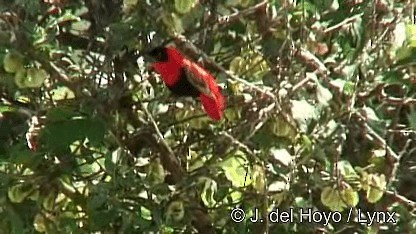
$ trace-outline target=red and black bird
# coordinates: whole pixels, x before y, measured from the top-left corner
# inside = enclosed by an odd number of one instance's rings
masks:
[[[214,76],[199,65],[184,56],[175,47],[157,47],[150,51],[149,54],[152,58],[156,60],[152,65],[153,69],[160,74],[162,79],[168,88],[177,96],[182,96],[199,97],[206,113],[214,120],[221,120],[225,108],[224,98],[221,92],[221,89],[216,82]]]

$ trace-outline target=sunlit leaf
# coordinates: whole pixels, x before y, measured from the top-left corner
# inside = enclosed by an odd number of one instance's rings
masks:
[[[166,222],[169,223],[176,223],[181,221],[184,217],[185,213],[185,209],[184,205],[182,201],[172,201],[168,206],[166,210]]]
[[[280,149],[272,148],[270,151],[270,153],[274,159],[278,161],[283,165],[287,167],[288,166],[292,163],[293,163],[293,159],[291,154],[285,149]]]
[[[22,68],[23,68],[23,56],[15,52],[8,52],[4,58],[3,62],[3,66],[5,71],[10,73],[14,73],[18,71]]]
[[[317,99],[320,104],[324,106],[328,106],[330,104],[328,103],[332,98],[332,93],[326,88],[320,84],[318,82],[317,87]]]
[[[183,14],[188,13],[192,8],[195,5],[196,1],[197,0],[175,0],[175,8],[178,13]]]
[[[160,162],[159,158],[152,160],[149,165],[149,169],[147,175],[148,178],[150,183],[153,185],[159,184],[164,182],[165,176],[165,171],[163,167]]]
[[[199,183],[203,183],[203,188],[201,194],[201,198],[204,203],[207,207],[214,207],[216,204],[216,200],[215,202],[214,196],[217,191],[217,183],[213,180],[207,177],[201,177]]]
[[[268,187],[268,191],[271,192],[282,192],[289,189],[289,187],[290,187],[288,183],[283,181],[275,181],[271,183]]]
[[[63,86],[59,86],[59,87],[51,91],[52,95],[52,99],[55,101],[59,101],[62,100],[75,98],[75,96],[74,92],[67,87]]]
[[[316,119],[318,118],[317,111],[315,107],[304,100],[298,101],[300,100],[293,100],[292,103],[292,111],[293,117],[297,122],[299,124],[299,128],[304,132],[306,132],[309,124],[311,120]]]
[[[264,170],[260,165],[254,165],[252,171],[253,187],[260,193],[264,193],[265,190],[266,178]]]
[[[239,187],[250,185],[252,181],[251,174],[247,164],[247,160],[246,156],[243,152],[239,151],[233,155],[229,157],[222,162],[221,162],[220,166],[223,170],[227,178],[234,186]]]
[[[347,187],[340,192],[340,196],[343,201],[344,202],[345,202],[348,207],[354,207],[358,204],[359,200],[359,197],[357,192],[351,187]]]

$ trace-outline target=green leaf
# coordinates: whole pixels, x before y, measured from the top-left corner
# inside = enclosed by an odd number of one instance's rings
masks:
[[[247,164],[248,162],[245,154],[241,151],[237,151],[233,156],[227,158],[227,159],[220,163],[220,167],[224,170],[225,175],[230,182],[232,182],[233,186],[239,187],[243,187],[248,185],[252,183],[250,174],[251,175]]]
[[[51,122],[57,122],[62,121],[69,120],[73,117],[77,116],[80,113],[77,113],[75,109],[67,106],[58,106],[48,110],[46,114],[47,120]]]
[[[332,98],[332,93],[326,88],[319,83],[317,83],[317,99],[319,103],[323,106],[328,106],[329,104],[329,102]]]
[[[8,213],[7,214],[8,220],[11,222],[12,226],[12,233],[24,233],[24,223],[22,219],[20,214],[16,212],[12,209],[9,209]]]
[[[287,167],[291,164],[293,159],[291,154],[285,149],[281,149],[273,148],[271,150],[270,148],[270,153],[273,157],[274,159],[278,161],[283,165]]]
[[[29,150],[27,146],[23,144],[19,144],[12,147],[11,146],[10,152],[10,156],[11,162],[18,164],[21,164],[27,167],[31,168],[35,168],[42,160],[42,158],[37,155],[32,151]]]
[[[20,203],[28,196],[31,191],[31,190],[27,188],[29,187],[22,184],[18,184],[11,187],[8,190],[8,196],[11,202],[16,203]]]
[[[246,63],[244,59],[240,56],[236,56],[230,63],[229,68],[229,70],[233,73],[237,75],[240,75],[245,69],[245,63]]]
[[[116,217],[118,212],[114,211],[116,210],[112,210],[96,211],[89,211],[88,222],[90,224],[90,228],[95,231],[96,230],[101,230],[110,225]]]
[[[295,138],[296,134],[296,128],[291,124],[286,121],[282,116],[277,116],[279,117],[274,118],[267,122],[266,128],[267,133],[270,133],[278,137],[285,137],[291,140]]]
[[[406,24],[405,27],[405,33],[404,35],[406,36],[406,40],[411,41],[416,39],[416,25],[412,24]],[[404,23],[402,23],[402,28],[404,25]],[[400,30],[401,33],[404,30]],[[399,27],[399,24],[398,25]]]
[[[359,197],[357,192],[351,187],[347,187],[340,192],[340,196],[343,201],[344,202],[350,207],[354,207],[358,204],[359,200]]]
[[[14,52],[8,52],[4,58],[3,63],[4,70],[9,73],[14,73],[18,71],[22,68],[23,68],[23,56],[18,53]]]
[[[152,214],[151,210],[150,210],[143,206],[140,207],[140,212],[141,218],[142,218],[149,221],[152,220]]]
[[[241,0],[226,0],[225,5],[228,6],[236,6],[240,4]]]
[[[342,176],[343,175],[345,177],[351,177],[358,176],[358,175],[352,166],[350,162],[345,160],[342,160],[338,162],[338,168]]]
[[[98,193],[94,193],[93,196],[92,194],[88,200],[88,209],[92,209],[93,210],[97,209],[101,207],[107,202],[107,198],[105,194]]]
[[[412,131],[415,131],[416,129],[416,111],[414,110],[413,109],[407,117],[409,122],[409,126]]]
[[[175,8],[177,12],[181,14],[185,14],[189,12],[192,9],[196,2],[196,0],[175,0]]]
[[[4,105],[0,104],[0,113],[8,112],[12,112],[16,111],[16,108],[13,106],[8,105]]]
[[[261,194],[265,192],[265,188],[266,180],[265,173],[263,167],[259,165],[254,165],[252,171],[253,172],[252,175],[253,184],[252,184],[255,190],[256,188],[257,192],[261,193]]]
[[[147,176],[151,185],[153,185],[153,186],[164,182],[165,176],[165,172],[163,166],[162,166],[159,158],[155,158],[157,159],[154,159],[150,162],[148,171]]]
[[[185,213],[185,209],[184,204],[182,201],[178,200],[174,201],[172,201],[168,206],[166,210],[166,222],[169,224],[174,224],[180,222],[184,217]]]
[[[311,121],[318,118],[317,111],[315,107],[304,100],[298,101],[300,100],[293,100],[292,103],[292,111],[293,117],[297,122],[299,125],[300,130],[303,132],[307,132],[308,126]]]
[[[26,88],[25,80],[26,80],[27,69],[26,69],[22,67],[15,73],[14,80],[16,85],[20,88]]]
[[[217,182],[208,177],[202,177],[198,179],[199,181],[199,183],[203,184],[203,188],[201,194],[201,198],[205,205],[209,208],[210,208],[214,207],[217,203],[215,199],[214,200],[214,196],[217,191]]]
[[[337,199],[338,199],[337,195],[337,191],[331,186],[327,186],[322,189],[320,199],[323,205],[327,206],[328,207],[332,206]]]
[[[53,122],[46,125],[42,133],[42,137],[48,148],[53,150],[66,148],[75,141],[78,140],[82,142],[87,138],[90,144],[95,145],[99,145],[104,138],[105,130],[105,126],[100,120],[96,119],[89,119],[81,118],[79,119],[73,119],[65,121]]]
[[[64,86],[60,86],[51,91],[52,95],[52,99],[55,101],[58,101],[67,99],[71,99],[75,98],[75,94],[68,88]]]
[[[39,213],[37,214],[36,215],[34,219],[34,227],[36,231],[43,233],[46,231],[46,227],[45,220],[46,222],[44,215],[43,215]]]
[[[95,118],[93,119],[89,119],[85,121],[84,126],[86,134],[85,135],[91,145],[96,146],[100,146],[104,138],[104,137],[106,130],[104,122],[99,119]]]
[[[373,203],[375,203],[381,199],[384,193],[384,191],[386,187],[387,182],[384,174],[370,174],[367,178],[368,187],[366,195],[367,197],[368,202]]]
[[[283,181],[273,181],[268,187],[268,192],[274,193],[278,192],[282,192],[288,190],[289,188],[289,184],[287,182]]]
[[[39,1],[25,0],[16,0],[15,3],[16,5],[20,5],[25,7],[23,8],[26,9],[27,13],[35,15],[33,14],[35,14],[39,13],[40,9],[40,3]]]
[[[386,83],[385,86],[397,84],[400,85],[406,85],[410,86],[412,85],[407,79],[403,79],[403,72],[398,70],[394,70],[392,71],[384,72],[381,76],[377,77],[377,81],[380,81]],[[416,53],[416,48],[415,51]]]

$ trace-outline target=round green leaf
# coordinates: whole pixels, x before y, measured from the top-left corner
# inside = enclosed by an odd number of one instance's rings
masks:
[[[352,187],[348,187],[340,192],[340,195],[343,201],[350,207],[355,207],[358,203],[359,202],[359,198],[358,194]]]
[[[182,201],[172,201],[168,206],[166,212],[166,222],[169,223],[175,223],[179,222],[183,219],[185,214],[185,210],[184,205]]]
[[[31,88],[37,88],[41,87],[44,82],[49,76],[49,75],[44,69],[34,68],[29,68],[27,71],[27,77],[25,81],[25,86]]]
[[[22,68],[23,68],[23,57],[20,55],[16,53],[10,52],[12,53],[7,53],[3,61],[4,70],[9,73],[14,73],[18,71]]]
[[[185,14],[189,12],[192,9],[196,2],[196,0],[175,0],[175,8],[177,12],[181,14]]]
[[[27,70],[25,68],[21,67],[15,74],[14,79],[16,85],[20,88],[25,88],[26,86],[25,82]]]

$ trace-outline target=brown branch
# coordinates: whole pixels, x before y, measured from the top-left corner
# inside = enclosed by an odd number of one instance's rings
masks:
[[[264,8],[267,6],[268,2],[269,1],[265,0],[251,7],[241,11],[238,11],[230,15],[222,16],[218,18],[217,23],[220,25],[224,25],[229,24],[238,20],[241,18],[248,16],[252,14],[253,14],[260,9]]]
[[[244,152],[256,159],[257,159],[254,152],[246,145],[241,142],[237,139],[235,138],[231,135],[226,132],[222,132],[221,135],[222,135],[228,139],[235,145],[238,147],[236,148],[241,148]]]
[[[294,47],[294,53],[295,57],[296,57],[302,61],[307,65],[318,72],[320,74],[326,77],[329,73],[329,71],[324,64],[324,63],[319,60],[314,54],[307,50],[303,48],[299,48],[295,49]]]
[[[267,90],[259,87],[233,74],[212,59],[205,53],[199,49],[191,42],[187,40],[184,36],[178,34],[176,35],[175,36],[175,42],[178,44],[183,46],[186,45],[187,49],[189,49],[193,54],[194,55],[201,55],[208,66],[209,66],[216,70],[225,74],[231,79],[243,84],[251,89],[263,94],[268,97],[274,100],[276,98],[274,94]]]
[[[324,30],[324,33],[327,34],[332,32],[338,30],[344,26],[351,23],[355,21],[362,16],[363,16],[363,13],[361,13],[356,15],[355,15],[344,20],[339,23]]]
[[[382,99],[382,101],[384,101],[390,104],[395,105],[412,105],[416,104],[416,99],[410,98],[404,98],[386,97],[384,96]]]
[[[264,125],[269,119],[270,117],[270,115],[266,115],[269,113],[274,110],[275,110],[276,106],[276,104],[275,102],[262,109],[259,112],[258,118],[254,125],[254,127],[246,137],[245,136],[244,142],[246,142],[250,140]]]
[[[393,200],[407,206],[411,208],[416,209],[416,202],[409,199],[404,196],[401,195],[396,193],[397,192],[389,191],[385,191],[386,194],[390,196]]]
[[[397,162],[398,162],[400,158],[397,154],[387,143],[381,136],[377,133],[366,123],[363,124],[365,125],[363,125],[368,133],[373,137],[378,145],[384,147],[386,150],[388,155],[392,157]]]
[[[184,173],[181,166],[180,165],[179,161],[175,155],[173,151],[165,140],[162,133],[160,131],[157,124],[154,119],[153,117],[144,104],[142,104],[142,108],[145,112],[151,123],[154,130],[160,141],[160,145],[162,146],[162,152],[160,155],[161,162],[164,167],[165,168],[172,174],[174,182],[179,182],[182,177]]]

